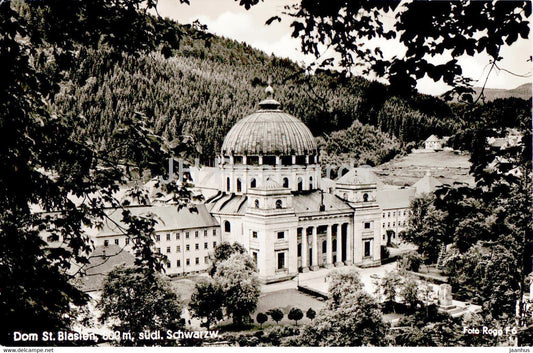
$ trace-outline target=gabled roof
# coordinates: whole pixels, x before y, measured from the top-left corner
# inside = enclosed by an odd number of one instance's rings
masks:
[[[341,184],[350,185],[362,185],[373,184],[380,185],[383,183],[379,179],[374,173],[372,168],[368,166],[362,166],[360,167],[354,168],[349,171],[344,175],[338,179],[336,183],[337,185]]]
[[[183,207],[179,211],[177,205],[167,206],[155,206],[133,207],[127,209],[135,216],[147,215],[151,213],[157,216],[154,218],[158,221],[155,225],[155,231],[161,231],[192,228],[217,226],[218,222],[211,215],[204,204],[199,204],[188,207]],[[122,234],[121,227],[123,227],[122,220],[122,209],[107,210],[106,214],[111,220],[107,219],[103,222],[105,227],[97,234],[100,236]]]
[[[295,194],[293,202],[296,215],[309,214],[317,214],[331,212],[353,212],[353,210],[347,203],[336,196],[325,192],[323,194],[323,203],[325,207],[325,211],[320,211],[320,207],[322,200],[322,196],[320,191],[312,191],[314,192],[307,193]]]
[[[428,137],[425,141],[426,142],[438,142],[442,140],[440,139],[436,136],[437,135],[432,134],[432,135]]]
[[[428,194],[433,192],[438,188],[436,187],[444,184],[439,181],[436,178],[432,177],[430,172],[427,172],[426,175],[414,184],[412,185],[416,190],[416,195],[418,196],[424,194]]]

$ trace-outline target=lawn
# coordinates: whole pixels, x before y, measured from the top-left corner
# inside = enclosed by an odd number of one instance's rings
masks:
[[[268,310],[278,308],[282,310],[285,315],[280,324],[294,324],[294,321],[289,320],[287,317],[290,309],[294,307],[301,309],[304,314],[304,318],[297,323],[307,324],[311,321],[305,317],[305,314],[310,307],[314,309],[317,313],[324,307],[325,303],[312,296],[304,294],[294,289],[286,289],[278,291],[262,294],[259,299],[257,309],[253,316],[254,322],[259,312],[266,313]],[[269,316],[269,320],[264,325],[275,324]]]
[[[448,151],[438,151],[440,152],[420,153],[411,153],[405,156],[398,157],[388,162],[374,168],[375,172],[379,175],[382,181],[388,184],[403,185],[411,185],[424,176],[427,171],[431,172],[432,176],[443,183],[453,183],[454,181],[472,183],[474,179],[468,174],[470,169],[469,155],[464,155]]]

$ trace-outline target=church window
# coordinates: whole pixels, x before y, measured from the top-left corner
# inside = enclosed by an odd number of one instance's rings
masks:
[[[282,200],[276,200],[276,209],[281,209],[282,207]]]
[[[237,178],[237,186],[236,186],[237,188],[237,192],[241,192],[241,187],[242,189],[241,182],[240,178]]]
[[[259,200],[256,199],[254,202],[254,204],[255,208],[259,208],[260,207]]]
[[[288,188],[289,186],[289,182],[288,178],[284,177],[286,178],[283,178],[283,186],[284,188]]]
[[[254,178],[252,178],[250,184],[250,188],[256,188],[256,179]]]
[[[369,196],[366,192],[364,195],[363,193],[363,200],[364,202],[368,202],[369,198]]]
[[[327,241],[323,241],[322,244],[322,253],[326,253],[327,251]]]
[[[117,239],[119,238],[115,239],[114,243],[115,241],[115,245],[119,245],[119,239]]]
[[[285,232],[277,232],[277,239],[283,239],[285,238],[284,233]]]
[[[226,181],[226,187],[228,193],[230,190],[230,186],[231,182],[229,176]]]
[[[371,223],[369,222],[365,222],[364,224],[364,228],[366,229],[370,229],[371,227]]]
[[[303,181],[301,177],[298,177],[298,191],[302,191],[303,189]]]
[[[224,224],[224,228],[225,232],[231,232],[231,226],[229,221],[225,221]]]
[[[277,269],[280,270],[285,268],[285,253],[283,252],[278,252],[277,261]]]
[[[371,255],[371,241],[369,240],[364,242],[364,257],[370,257]]]
[[[258,238],[258,233],[256,231],[252,231],[252,238],[256,238],[254,239]]]
[[[312,190],[313,188],[313,178],[311,177],[309,177],[309,189]]]

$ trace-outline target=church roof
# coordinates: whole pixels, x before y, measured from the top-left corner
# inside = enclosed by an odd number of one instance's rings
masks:
[[[260,103],[261,109],[238,121],[227,134],[223,143],[221,151],[223,155],[274,155],[278,154],[285,155],[305,155],[317,153],[317,144],[311,132],[302,121],[291,115],[280,110],[279,103],[272,99],[268,99]]]
[[[267,179],[264,183],[261,188],[267,190],[271,190],[282,189],[281,185],[274,180],[270,178],[267,178]]]
[[[228,194],[224,194],[209,201],[206,205],[209,211],[223,214],[236,215],[243,215],[246,211],[246,203],[247,197],[243,195]]]
[[[155,215],[157,222],[154,227],[156,232],[161,231],[180,229],[217,226],[218,222],[209,212],[204,204],[199,204],[188,207],[184,207],[179,210],[177,206],[154,206],[132,207],[127,209],[135,216],[147,215],[151,213]],[[116,225],[118,224],[123,228],[122,219],[122,209],[111,209],[106,212],[110,220],[106,219],[103,223],[103,229],[97,234],[101,236],[122,234],[120,227]]]
[[[433,192],[438,188],[436,187],[442,185],[442,183],[435,178],[433,177],[432,177],[430,172],[427,172],[426,175],[414,184],[412,185],[416,190],[416,195],[428,194]]]
[[[368,166],[362,166],[360,167],[354,168],[349,171],[344,175],[337,180],[337,184],[354,185],[362,185],[373,184],[380,185],[383,183],[379,179],[374,173],[372,168]]]
[[[315,192],[295,194],[293,203],[296,215],[309,214],[311,215],[326,212],[353,212],[353,210],[347,203],[336,196],[325,192],[323,194],[323,199],[320,191],[313,191]],[[325,207],[325,211],[320,211],[320,206],[323,201]]]

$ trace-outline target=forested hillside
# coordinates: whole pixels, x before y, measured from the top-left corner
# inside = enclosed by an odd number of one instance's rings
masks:
[[[431,134],[451,135],[471,124],[464,116],[467,109],[457,109],[434,97],[425,95],[406,97],[390,96],[386,86],[357,77],[348,80],[329,72],[320,72],[310,76],[291,61],[269,56],[242,43],[210,35],[198,36],[198,32],[190,27],[176,26],[184,35],[177,50],[168,50],[165,56],[157,54],[135,56],[117,53],[111,50],[96,50],[83,47],[79,49],[79,65],[62,80],[60,93],[56,95],[53,108],[58,115],[69,116],[79,121],[78,133],[88,135],[97,146],[106,146],[112,133],[135,115],[143,117],[157,134],[170,141],[185,136],[192,136],[197,151],[205,163],[211,163],[218,152],[225,135],[235,122],[257,108],[257,103],[264,98],[264,88],[269,77],[275,89],[275,98],[281,102],[285,110],[302,119],[317,137],[322,136],[327,143],[325,160],[329,161],[357,156],[358,162],[378,164],[405,150],[407,143],[422,141]],[[49,63],[46,70],[53,70],[53,63]]]

